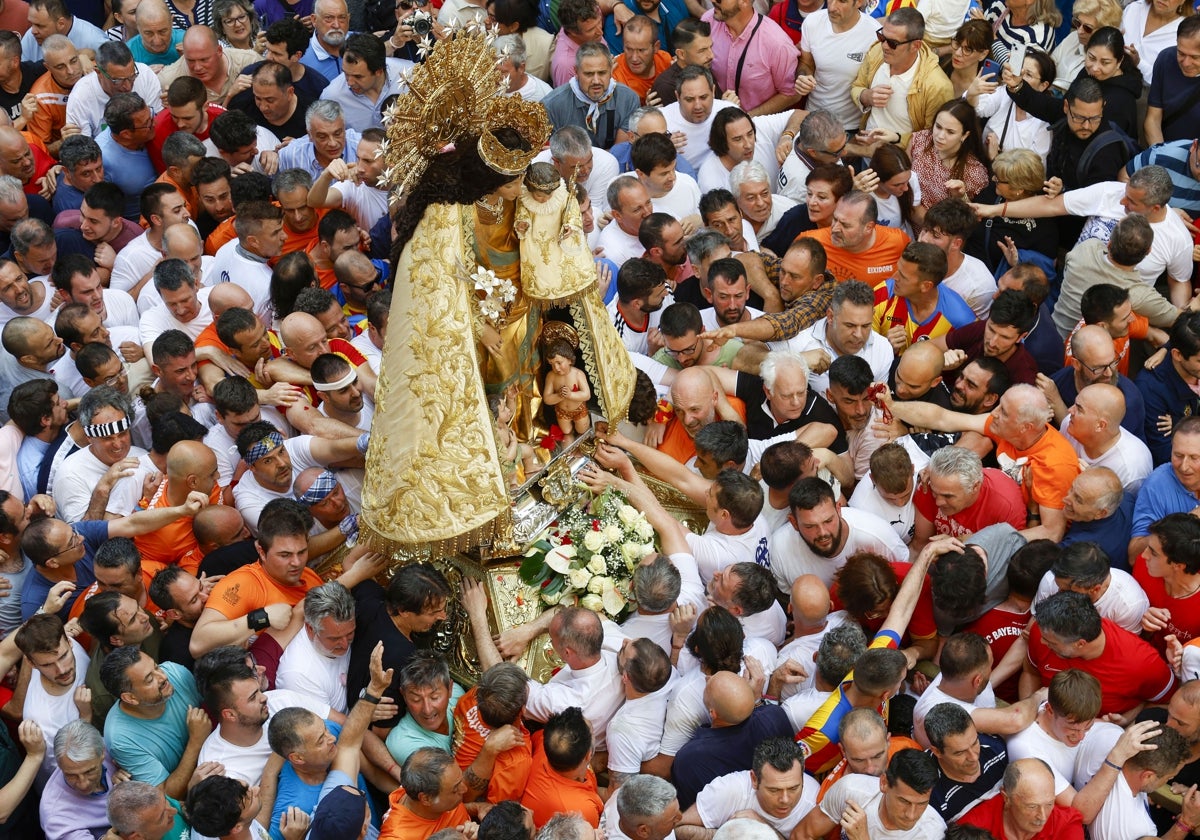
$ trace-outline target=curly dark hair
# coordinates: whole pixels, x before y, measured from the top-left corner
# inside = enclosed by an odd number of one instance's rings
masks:
[[[392,243],[391,262],[394,281],[401,253],[411,238],[427,207],[432,204],[470,204],[507,183],[515,177],[497,172],[488,166],[478,154],[478,136],[469,136],[460,139],[453,150],[442,153],[430,163],[424,174],[406,197],[405,202],[396,219],[396,235]],[[514,128],[498,128],[492,133],[507,149],[528,151],[531,147]]]
[[[642,425],[648,423],[654,416],[657,410],[658,396],[653,382],[645,372],[637,369],[634,389],[628,410],[628,421],[635,425]]]

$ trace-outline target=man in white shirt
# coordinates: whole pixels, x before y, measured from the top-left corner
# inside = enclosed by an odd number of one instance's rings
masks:
[[[50,277],[55,288],[65,296],[68,302],[86,304],[99,315],[103,324],[111,330],[116,327],[138,328],[140,318],[136,302],[128,293],[105,287],[94,263],[81,253],[58,257]]]
[[[54,296],[46,279],[38,278],[31,280],[17,262],[9,260],[0,260],[0,327],[17,317],[29,317],[41,320],[47,320],[52,312]]]
[[[687,233],[699,226],[699,212],[700,190],[694,178],[676,171],[677,152],[668,134],[651,133],[640,137],[633,144],[631,150],[631,160],[636,176],[649,193],[654,212],[666,213],[682,222]]]
[[[331,581],[309,591],[304,598],[304,626],[287,644],[280,659],[275,682],[277,688],[292,690],[309,696],[344,714],[347,710],[346,677],[349,665],[350,649],[355,630],[355,605],[353,597],[341,583]]]
[[[860,124],[862,108],[850,99],[851,86],[868,51],[876,42],[875,32],[880,28],[880,20],[861,12],[855,0],[830,0],[825,7],[805,16],[801,30],[799,75],[797,85],[806,84],[804,77],[811,77],[812,87],[807,104],[810,115],[816,111],[827,111],[840,122],[843,143],[846,132],[856,130]],[[804,179],[801,175],[799,182],[802,188]]]
[[[382,348],[386,335],[391,303],[391,289],[386,289],[372,293],[367,299],[367,327],[350,342],[365,357],[372,370],[378,375],[382,357]]]
[[[118,253],[114,262],[110,282],[110,288],[128,293],[140,299],[140,294],[152,275],[154,267],[164,256],[163,235],[168,226],[179,223],[187,223],[190,219],[190,212],[184,197],[173,185],[165,183],[155,183],[146,188],[141,195],[141,214],[149,225],[145,232],[131,241]]]
[[[1010,761],[1033,757],[1044,759],[1054,772],[1055,792],[1060,802],[1071,803],[1073,791],[1069,790],[1074,774],[1078,750],[1093,728],[1101,706],[1101,690],[1099,681],[1091,675],[1077,669],[1069,669],[1056,674],[1049,684],[1046,702],[1042,704],[1033,723],[1021,731],[1008,736],[1006,743]]]
[[[947,255],[947,274],[943,281],[944,286],[958,293],[980,320],[986,320],[997,291],[997,283],[988,267],[979,259],[963,252],[963,246],[979,222],[967,201],[957,198],[948,198],[928,209],[918,241],[933,244],[940,248]]]
[[[624,175],[614,179],[607,188],[606,199],[612,215],[612,222],[602,230],[597,245],[602,249],[605,257],[620,267],[629,259],[642,256],[646,250],[638,238],[641,221],[655,211],[650,194],[639,178],[632,175]]]
[[[1061,425],[1061,432],[1079,456],[1081,468],[1104,467],[1114,471],[1127,491],[1136,493],[1154,468],[1151,454],[1145,442],[1121,425],[1126,409],[1125,396],[1119,387],[1105,383],[1095,383],[1080,390]]]
[[[646,774],[638,774],[629,778],[617,793],[609,797],[602,818],[602,825],[609,840],[675,840],[674,827],[680,822],[681,814],[675,788],[671,783],[657,776]]]
[[[794,661],[812,675],[799,684],[788,684],[782,678],[776,679],[776,674],[790,670],[782,656],[776,663],[776,670],[767,692],[774,695],[776,683],[780,685],[781,706],[797,732],[804,728],[815,713],[820,709],[853,669],[859,658],[866,652],[868,643],[865,635],[857,623],[849,620],[818,636],[820,642],[810,658]],[[809,666],[810,660],[815,667]]]
[[[267,262],[281,253],[286,237],[283,228],[283,210],[269,202],[247,202],[239,206],[234,225],[238,237],[218,249],[212,271],[215,283],[235,282],[248,292],[254,302],[254,311],[264,323],[270,324],[275,317],[270,296],[271,269]]]
[[[637,610],[620,625],[623,633],[630,639],[647,638],[657,644],[670,656],[672,646],[672,631],[670,620],[672,612],[678,607],[691,607],[698,614],[707,607],[706,593],[693,556],[686,554],[668,555],[657,553],[644,557],[633,571],[633,584],[638,594]]]
[[[740,163],[753,161],[765,168],[769,184],[775,184],[779,171],[775,148],[783,136],[794,137],[805,111],[793,111],[752,117],[739,107],[718,109],[715,113],[709,138],[713,154],[708,157],[697,172],[697,180],[703,193],[713,189],[728,189],[731,172]]]
[[[554,131],[549,142],[549,147],[534,158],[534,162],[549,162],[554,165],[565,182],[582,184],[588,193],[593,206],[600,214],[610,209],[607,194],[608,187],[621,171],[620,164],[609,151],[593,146],[586,131],[579,126],[565,125]]]
[[[739,620],[747,637],[765,639],[777,648],[786,638],[786,615],[776,599],[771,575],[767,568],[752,562],[738,562],[715,572],[708,586],[709,600],[715,605],[726,609]],[[771,665],[768,661],[763,667]]]
[[[768,738],[753,749],[752,769],[717,777],[701,790],[695,802],[682,817],[681,826],[699,826],[716,830],[745,810],[751,812],[781,835],[789,837],[796,826],[816,805],[818,783],[804,771],[804,753],[796,741],[780,738]]]
[[[14,641],[37,676],[30,677],[21,718],[39,724],[47,745],[42,772],[46,778],[56,765],[53,746],[56,733],[66,723],[80,718],[82,712],[91,713],[90,692],[83,688],[90,658],[81,646],[65,634],[60,617],[52,614],[40,614],[32,617],[17,630]]]
[[[213,314],[208,304],[209,288],[201,289],[191,267],[183,259],[165,259],[154,268],[154,286],[162,298],[164,305],[154,307],[141,315],[139,326],[139,337],[147,356],[151,356],[153,342],[163,332],[174,329],[180,330],[194,341],[213,320]]]
[[[796,206],[796,202],[789,198],[771,193],[773,180],[764,166],[756,160],[749,160],[738,164],[729,172],[728,185],[734,196],[739,210],[746,221],[750,223],[756,238],[761,242],[774,231],[786,212]]]
[[[790,836],[795,840],[817,840],[847,822],[859,825],[866,824],[865,836],[893,840],[941,840],[945,834],[945,822],[928,803],[938,776],[936,760],[929,754],[910,748],[900,750],[893,754],[881,778],[858,774],[848,774],[833,784],[826,793],[819,806],[810,811]]]
[[[148,65],[136,63],[125,42],[108,40],[96,49],[96,70],[82,77],[72,89],[67,103],[66,124],[78,126],[83,136],[96,137],[106,125],[103,114],[109,100],[114,94],[132,92],[138,94],[154,114],[162,110],[162,88],[157,76]]]
[[[624,702],[610,720],[606,736],[611,791],[641,771],[642,765],[658,756],[674,677],[669,653],[649,638],[627,639],[618,651],[617,668],[624,694]]]
[[[887,340],[872,329],[875,301],[874,291],[865,283],[855,279],[837,284],[825,317],[799,333],[787,342],[789,349],[802,353],[816,348],[825,351],[831,360],[847,355],[857,356],[865,360],[870,366],[873,382],[886,382],[890,367],[895,357],[893,349]],[[818,374],[809,370],[809,387],[817,393],[825,393],[829,386],[828,372]]]
[[[632,354],[651,355],[663,344],[657,329],[662,308],[673,302],[664,268],[649,260],[636,256],[625,261],[616,275],[617,297],[605,307],[625,347]],[[605,230],[616,227],[616,221]],[[630,179],[644,191],[636,180]]]
[[[1111,567],[1109,558],[1097,544],[1090,542],[1077,542],[1068,546],[1059,555],[1040,582],[1033,603],[1034,613],[1038,603],[1060,591],[1073,591],[1087,595],[1102,618],[1108,619],[1130,632],[1140,634],[1142,630],[1142,618],[1149,606],[1149,600],[1143,589],[1128,572]]]
[[[916,482],[916,472],[909,452],[902,444],[894,442],[880,447],[872,453],[870,460],[870,471],[857,485],[848,503],[849,507],[873,514],[887,521],[906,545],[910,545],[915,533],[916,511],[913,498]]]
[[[711,71],[701,65],[691,65],[681,70],[676,83],[677,101],[662,109],[670,133],[682,132],[686,139],[681,152],[697,173],[713,152],[708,143],[715,112],[734,106],[730,102],[715,99],[715,85]]]
[[[789,494],[790,512],[787,523],[772,534],[769,545],[772,567],[780,592],[789,593],[793,581],[802,574],[814,574],[827,586],[831,585],[836,571],[842,567],[849,556],[859,551],[872,551],[890,561],[906,561],[909,555],[907,547],[888,523],[879,517],[851,508],[838,508],[830,485],[818,478],[804,478],[797,482]]]

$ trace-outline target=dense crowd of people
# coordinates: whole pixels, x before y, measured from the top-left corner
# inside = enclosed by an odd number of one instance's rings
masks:
[[[0,836],[57,840],[355,840],[693,840],[939,838],[1182,838],[1200,831],[1200,316],[1194,283],[1200,188],[1200,16],[1167,0],[1078,0],[1069,11],[1044,0],[854,2],[850,0],[397,0],[5,0],[0,7],[0,667]],[[595,457],[578,476],[593,492],[616,487],[656,530],[658,549],[631,566],[636,608],[620,624],[568,603],[512,628],[481,585],[418,562],[395,568],[358,538],[364,476],[397,256],[416,225],[390,206],[385,115],[432,49],[472,23],[488,26],[505,94],[543,103],[554,133],[529,172],[475,202],[477,262],[520,278],[521,218],[571,190],[595,258],[597,288],[639,375],[627,421],[596,429]],[[497,439],[513,487],[543,466],[534,432],[557,422],[566,441],[592,427],[597,385],[563,342],[542,348],[539,394],[493,394]],[[450,614],[473,639],[480,680],[456,683],[439,633]],[[669,483],[707,514],[707,531],[695,534],[664,509],[643,475]],[[545,632],[563,665],[546,684],[532,679],[514,662]],[[505,336],[485,325],[473,364],[503,355]]]

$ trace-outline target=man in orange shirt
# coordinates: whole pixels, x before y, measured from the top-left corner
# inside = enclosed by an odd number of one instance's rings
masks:
[[[335,209],[325,211],[319,223],[315,223],[316,241],[306,249],[313,263],[321,287],[331,291],[337,284],[337,279],[334,273],[334,264],[341,254],[358,248],[361,242],[362,234],[354,218],[344,210]]]
[[[839,282],[851,279],[861,280],[874,288],[895,275],[899,258],[911,240],[902,230],[877,224],[877,205],[870,194],[855,190],[838,199],[831,226],[802,234],[821,242],[826,251],[828,272]]]
[[[532,765],[530,735],[522,721],[522,713],[528,694],[528,677],[515,663],[497,663],[486,670],[478,683],[465,694],[455,706],[452,742],[456,762],[463,769],[466,788],[465,799],[482,798],[492,803],[518,798],[524,793]],[[466,604],[468,611],[479,608],[477,601]],[[473,621],[486,620],[486,611],[481,618],[477,616]]]
[[[212,450],[201,442],[188,440],[176,443],[167,454],[165,478],[152,498],[143,504],[143,509],[175,506],[183,503],[192,490],[209,496],[210,504],[220,504],[221,492],[217,479],[218,474],[217,459]],[[150,533],[136,537],[135,541],[144,561],[165,564],[177,564],[196,576],[202,556],[192,529],[193,517],[181,517],[170,524]]]
[[[605,807],[597,791],[597,781],[590,764],[594,749],[591,728],[580,707],[571,707],[549,717],[543,730],[533,736],[534,751],[533,764],[521,804],[533,812],[534,825],[539,829],[558,813],[577,812],[595,829]]]
[[[860,774],[881,777],[892,756],[901,749],[921,749],[920,745],[912,739],[902,735],[889,735],[886,723],[878,712],[871,708],[857,708],[847,713],[839,724],[839,747],[843,757],[822,781],[816,800],[819,803],[828,789],[838,780],[848,773]]]
[[[77,49],[66,36],[54,34],[48,37],[43,43],[44,63],[48,71],[36,80],[29,93],[37,99],[37,108],[32,111],[24,111],[26,118],[26,130],[42,141],[51,155],[57,158],[62,139],[62,130],[66,121],[66,106],[68,94],[83,75]]]
[[[719,419],[733,420],[745,424],[745,407],[741,400],[734,397],[725,397],[707,372],[702,369],[693,367],[680,370],[671,387],[671,399],[674,415],[667,425],[657,449],[686,464],[696,453],[694,437],[701,428]]]
[[[214,588],[193,633],[190,648],[193,656],[198,657],[216,647],[231,644],[244,644],[252,636],[268,628],[283,629],[291,622],[293,606],[302,599],[308,590],[323,583],[319,575],[308,567],[308,535],[313,523],[312,515],[299,503],[289,499],[274,499],[263,508],[256,545],[260,563],[245,566],[228,575]]]
[[[404,764],[401,772],[402,784],[389,795],[389,808],[379,834],[379,840],[423,840],[444,829],[462,827],[471,821],[472,815],[462,801],[465,788],[463,772],[449,753],[441,749],[427,747],[415,751]],[[438,779],[436,786],[423,783],[430,778]],[[474,836],[475,826],[469,826],[469,836]]]
[[[278,204],[284,212],[284,228],[287,238],[280,256],[296,251],[309,251],[318,244],[318,224],[327,211],[308,207],[307,198],[313,184],[312,176],[305,169],[293,168],[280,171],[274,178],[273,188]]]
[[[657,37],[657,27],[653,21],[644,15],[636,15],[626,22],[622,33],[624,52],[617,56],[613,68],[613,80],[631,88],[639,97],[640,103],[645,104],[646,96],[657,77],[670,66],[673,60],[671,55],[661,49]]]
[[[206,149],[200,140],[187,132],[179,131],[168,137],[161,147],[164,170],[155,183],[165,183],[174,187],[184,198],[191,218],[196,218],[200,208],[198,193],[191,180],[195,166],[206,157]]]

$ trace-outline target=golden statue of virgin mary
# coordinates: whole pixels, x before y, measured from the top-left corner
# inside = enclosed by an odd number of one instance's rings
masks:
[[[360,524],[365,538],[382,550],[414,557],[454,553],[491,542],[500,517],[509,515],[512,504],[496,442],[495,423],[487,401],[488,386],[511,385],[485,381],[484,370],[497,366],[483,356],[482,342],[512,326],[508,316],[524,319],[521,345],[512,347],[518,389],[529,388],[528,348],[536,336],[542,314],[551,306],[566,308],[579,336],[582,361],[603,415],[612,423],[623,418],[633,391],[635,371],[598,295],[592,258],[583,236],[578,204],[569,201],[553,245],[521,250],[519,273],[509,282],[490,272],[477,240],[477,202],[518,180],[548,139],[551,128],[541,105],[506,96],[488,33],[466,28],[431,47],[426,61],[412,70],[408,91],[398,99],[388,118],[384,152],[399,209],[393,251],[393,300],[376,393],[376,410],[369,450]]]

